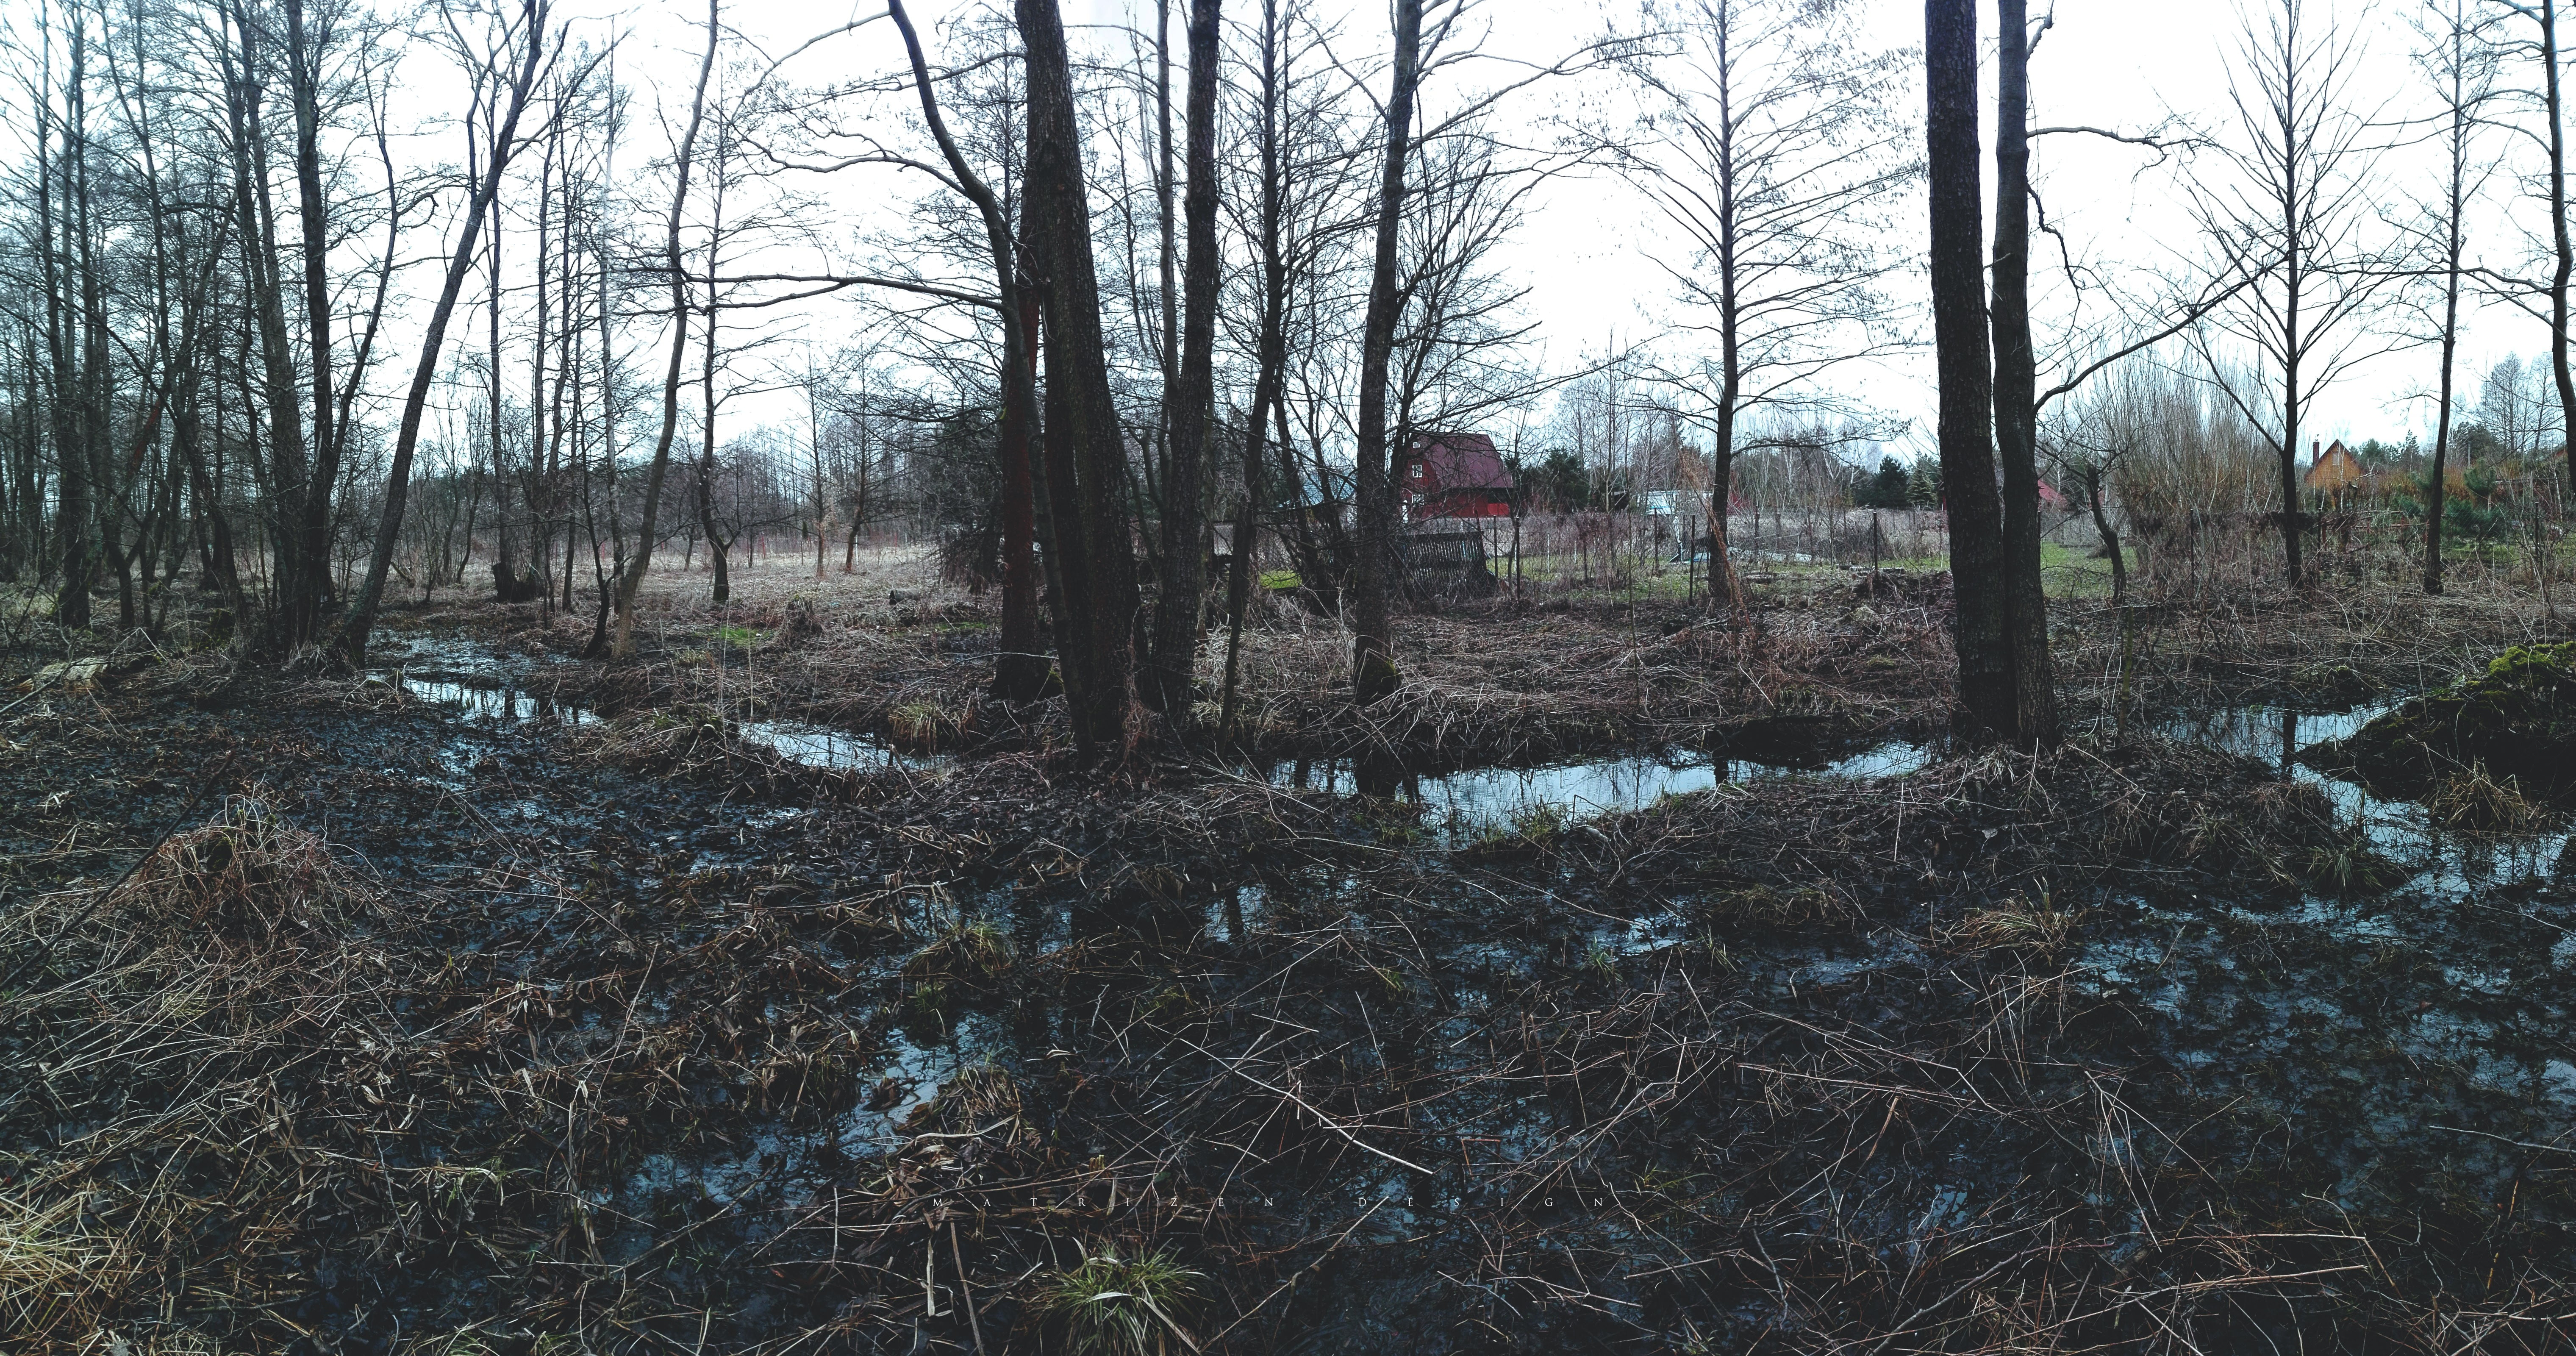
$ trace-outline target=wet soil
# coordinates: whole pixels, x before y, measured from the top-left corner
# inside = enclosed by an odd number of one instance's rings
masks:
[[[1172,759],[1104,780],[1030,740],[962,750],[902,746],[889,723],[643,697],[525,648],[413,634],[373,679],[213,685],[182,669],[30,701],[0,722],[0,959],[12,1075],[0,1089],[0,1226],[17,1246],[88,1260],[77,1282],[0,1254],[0,1306],[67,1348],[111,1333],[138,1350],[1057,1350],[1070,1332],[1047,1287],[1093,1253],[1164,1254],[1198,1275],[1149,1329],[1222,1351],[2220,1349],[2563,1350],[2576,1280],[2576,902],[2558,826],[2510,837],[2456,836],[2295,759],[2378,710],[2237,705],[2101,723],[2049,759],[1953,754],[1856,721],[1848,743],[1766,763],[1685,741],[1483,768],[1432,759],[1383,778],[1322,742],[1300,758]],[[204,864],[260,813],[328,842],[325,864],[243,877]],[[175,825],[184,832],[115,893],[103,887]]]

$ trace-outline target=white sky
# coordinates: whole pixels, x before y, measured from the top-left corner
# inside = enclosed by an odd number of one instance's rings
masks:
[[[2059,8],[2031,69],[2034,123],[2144,130],[2173,114],[2223,137],[2235,132],[2227,105],[2230,57],[2245,20],[2237,0],[2163,0],[2149,4],[2072,0]],[[1550,360],[1561,362],[1654,335],[1667,311],[1664,280],[1643,254],[1668,246],[1641,200],[1605,175],[1544,189],[1512,259]],[[2221,171],[2214,156],[2147,169],[2153,154],[2081,136],[2036,139],[2032,167],[2052,218],[2085,260],[2112,272],[2135,265],[2188,265],[2198,248],[2178,198],[2183,174]],[[2430,434],[2434,350],[2411,347],[2370,361],[2322,393],[2308,424],[2323,437],[2401,437],[2411,428]],[[2403,0],[2377,5],[2337,3],[2330,12],[2364,39],[2366,66],[2351,86],[2364,98],[2397,97],[2389,112],[2420,115]],[[1484,0],[1494,51],[1542,60],[1596,32],[1607,11],[1596,6],[1527,0]],[[2459,385],[2472,396],[2488,364],[2508,353],[2545,354],[2546,327],[2511,308],[2492,304],[2473,308],[2460,352]],[[730,15],[779,50],[874,7],[864,4],[749,4],[736,1]],[[2529,203],[2503,206],[2517,185],[2498,175],[2472,250],[2504,268],[2526,264],[2534,217]],[[1861,378],[1864,396],[1884,408],[1929,422],[1929,354]],[[876,23],[802,59],[838,71],[894,67],[901,55],[890,25]],[[2432,189],[2440,167],[2428,151],[2399,151],[2382,158],[2382,200],[2392,206]],[[1152,9],[1133,0],[1067,0],[1067,23],[1109,26],[1151,21]],[[1879,41],[1912,46],[1921,41],[1921,6],[1881,1],[1866,10]],[[677,29],[692,5],[627,11],[684,68],[692,40]],[[913,13],[934,48],[939,21],[962,7],[959,0],[920,0]],[[1346,30],[1355,38],[1374,37],[1385,29],[1380,5],[1352,5]],[[1518,117],[1542,118],[1561,95],[1533,90],[1518,98]],[[2055,249],[2040,240],[2034,248],[2034,285],[2046,289]],[[2488,132],[2488,155],[2522,154],[2511,136]],[[1994,21],[1990,8],[1980,20],[1991,51]],[[2504,81],[2529,80],[2529,69],[2506,68]],[[1174,0],[1175,44],[1186,1]]]
[[[2236,0],[2162,0],[2149,4],[2068,0],[2032,65],[2034,122],[2142,130],[2174,113],[2222,136],[2234,133],[2226,103],[2230,52],[2244,21]],[[1530,290],[1526,304],[1551,364],[1567,365],[1612,343],[1651,339],[1667,314],[1666,281],[1644,255],[1668,246],[1642,199],[1605,175],[1545,187],[1507,264]],[[2050,213],[2086,260],[2114,272],[2128,265],[2186,262],[2198,252],[2178,196],[2183,165],[2140,173],[2148,154],[2089,138],[2053,137],[2035,141],[2033,168]],[[614,26],[631,34],[618,73],[639,95],[620,169],[662,149],[651,103],[658,97],[684,113],[705,11],[701,0],[559,0],[594,42]],[[2432,350],[2415,347],[2370,361],[2312,405],[2311,428],[2325,437],[2391,437],[2431,427]],[[1543,61],[1598,33],[1607,11],[1596,5],[1484,0],[1479,10],[1496,54]],[[2372,97],[2398,96],[2393,110],[2419,114],[2404,6],[2425,0],[2336,1],[2331,12],[2366,38],[2368,64],[2352,86]],[[727,0],[726,18],[775,53],[877,8],[867,0]],[[2546,328],[2507,306],[2475,308],[2460,352],[2459,385],[2472,396],[2488,364],[2508,353],[2546,354]],[[789,68],[799,80],[897,71],[903,58],[893,26],[880,22],[828,41]],[[2504,204],[2518,186],[2501,174],[2477,220],[2473,252],[2502,267],[2524,270],[2538,217],[2528,201]],[[1928,423],[1931,367],[1928,353],[1853,378],[1878,407]],[[870,168],[833,180],[834,210],[855,224],[916,191],[893,170]],[[2432,188],[2438,167],[2427,150],[2386,156],[2381,199],[2393,205]],[[1863,0],[1873,33],[1889,46],[1920,43],[1920,4]],[[1152,17],[1141,0],[1066,0],[1068,23],[1109,28]],[[970,6],[1007,6],[1007,0],[917,0],[913,15],[938,61],[942,22]],[[440,79],[435,56],[421,51],[407,74],[406,102],[419,101],[425,122]],[[1345,33],[1382,49],[1385,23],[1381,4],[1351,0]],[[1524,91],[1502,116],[1537,121],[1578,90]],[[399,390],[413,351],[392,331],[378,390]],[[834,302],[809,312],[810,331],[826,345],[849,320]],[[2488,132],[2487,154],[2528,158],[2512,136]],[[2035,241],[2034,284],[2046,287],[2054,250]],[[417,153],[446,157],[455,136],[435,131]],[[435,287],[434,267],[415,270],[407,285],[415,296]],[[480,325],[459,324],[450,341],[475,346]],[[0,0],[0,14],[20,18],[35,0]],[[2505,83],[2530,83],[2531,71],[2507,66]],[[418,234],[409,246],[416,256],[440,253]],[[782,422],[802,417],[800,409],[759,412]],[[1920,79],[1905,94],[1919,117]],[[1174,0],[1175,46],[1186,2]],[[1250,0],[1232,0],[1236,18],[1249,13]],[[1921,293],[1919,274],[1897,284]],[[1919,206],[1903,218],[1920,231]],[[2054,335],[2042,329],[2044,363]],[[1991,50],[1992,11],[1982,19]]]

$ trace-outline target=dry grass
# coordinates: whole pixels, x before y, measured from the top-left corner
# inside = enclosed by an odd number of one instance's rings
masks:
[[[2546,809],[2523,792],[2516,778],[2492,776],[2483,764],[2471,764],[2436,779],[2423,800],[2435,823],[2450,830],[2477,833],[2511,833],[2527,831],[2546,822],[2550,815]]]

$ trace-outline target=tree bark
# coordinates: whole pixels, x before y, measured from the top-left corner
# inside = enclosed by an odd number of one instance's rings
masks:
[[[1192,0],[1187,35],[1189,54],[1185,213],[1188,250],[1182,300],[1185,308],[1177,386],[1168,412],[1170,443],[1162,517],[1164,572],[1146,691],[1158,707],[1184,725],[1194,696],[1196,654],[1203,630],[1205,581],[1203,474],[1213,412],[1213,355],[1216,305],[1220,291],[1215,150],[1221,0]]]
[[[1068,520],[1078,520],[1080,546],[1064,554],[1060,568],[1069,588],[1079,575],[1085,669],[1080,685],[1068,684],[1077,745],[1087,754],[1125,753],[1130,739],[1138,601],[1126,449],[1108,378],[1080,138],[1063,27],[1056,0],[1016,0],[1016,13],[1027,55],[1029,158],[1026,189],[1031,247],[1043,272],[1049,460],[1061,450],[1071,496],[1060,497],[1050,475],[1050,504],[1061,537]]]
[[[1997,171],[1991,314],[1994,345],[1994,422],[2003,475],[2003,565],[2007,639],[2012,653],[2015,743],[2026,748],[2054,746],[2059,726],[2048,641],[2047,606],[2040,570],[2041,526],[2037,471],[2035,357],[2028,306],[2029,201],[2026,0],[1998,0],[1999,30],[1998,113],[1995,152]]]
[[[1390,93],[1385,108],[1385,147],[1377,213],[1372,279],[1364,326],[1356,460],[1357,550],[1349,585],[1354,627],[1353,685],[1355,700],[1366,705],[1393,693],[1402,679],[1393,659],[1388,576],[1395,563],[1396,504],[1388,466],[1387,389],[1393,337],[1404,299],[1396,284],[1398,241],[1418,69],[1422,0],[1394,0],[1394,61]]]
[[[2014,676],[2004,596],[2002,524],[1989,422],[1993,411],[1982,253],[1977,98],[1977,38],[1974,0],[1926,0],[1927,170],[1930,217],[1929,266],[1937,357],[1939,453],[1948,506],[1958,698],[1957,724],[1971,738],[2010,738],[2015,726]]]
[[[328,270],[328,211],[322,183],[318,144],[319,120],[318,36],[308,32],[302,0],[284,0],[287,39],[286,60],[294,139],[294,168],[297,186],[312,413],[312,469],[298,502],[288,506],[297,588],[281,599],[285,641],[291,647],[319,639],[330,581],[331,503],[338,476],[340,443],[333,435],[332,293]]]

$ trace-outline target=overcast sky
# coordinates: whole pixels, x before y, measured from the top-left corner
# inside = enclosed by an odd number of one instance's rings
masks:
[[[2031,68],[2034,122],[2140,130],[2176,116],[2223,137],[2236,134],[2228,104],[2232,52],[2245,23],[2237,0],[2160,0],[2149,4],[2092,2],[2062,7]],[[1651,341],[1670,314],[1666,281],[1647,256],[1672,248],[1642,199],[1606,175],[1544,188],[1507,263],[1529,289],[1527,305],[1549,362],[1562,368],[1617,343]],[[2052,218],[2084,261],[2116,277],[2133,267],[2189,268],[2201,253],[2181,197],[2191,174],[2217,172],[2215,156],[2150,167],[2151,154],[2090,138],[2048,137],[2034,143],[2034,174]],[[621,168],[661,149],[651,102],[658,97],[684,112],[705,10],[690,0],[559,0],[594,42],[614,27],[628,34],[618,73],[641,97]],[[2315,402],[2311,427],[2325,437],[2392,437],[2432,427],[2433,351],[2410,347],[2370,361]],[[2421,114],[2405,0],[2374,6],[2340,2],[2330,13],[2365,40],[2365,63],[2351,87],[2393,114]],[[1484,0],[1477,11],[1499,56],[1546,61],[1598,34],[1613,15],[1597,6],[1526,0]],[[882,7],[882,2],[729,0],[726,18],[774,53]],[[2498,175],[2473,227],[2473,251],[2497,266],[2525,272],[2537,217],[2509,174]],[[2546,328],[2507,306],[2474,307],[2461,355],[2460,383],[2471,399],[2487,364],[2507,353],[2546,355]],[[819,45],[789,69],[801,81],[899,70],[902,50],[892,25],[879,22]],[[1917,423],[1917,443],[1932,406],[1929,353],[1844,377],[1867,402]],[[854,225],[903,201],[918,187],[874,168],[834,180],[835,209]],[[2426,148],[2385,155],[2377,198],[2391,209],[2433,189],[2439,166]],[[1132,0],[1067,0],[1067,22],[1100,31],[1151,20],[1151,6]],[[1891,47],[1920,44],[1920,4],[1878,3],[1866,10],[1875,39]],[[1357,0],[1344,25],[1358,59],[1385,46],[1383,5]],[[1527,90],[1502,113],[1534,125],[1583,95],[1577,87]],[[938,61],[942,23],[972,5],[1007,5],[1007,0],[917,0],[912,9]],[[845,300],[810,309],[808,331],[825,344],[852,322]],[[406,70],[407,98],[428,101],[439,79]],[[2507,132],[2486,133],[2487,155],[2524,155]],[[2046,326],[2042,330],[2042,362],[2071,353]],[[1920,76],[1902,88],[1909,116],[1920,117]],[[2045,288],[2054,253],[2044,248],[2034,258],[2035,281]],[[418,143],[424,154],[445,157],[452,132]],[[2530,83],[2532,72],[2507,65],[2504,83]],[[1919,205],[1901,219],[1921,238]],[[426,268],[411,283],[415,290],[435,286]],[[1896,284],[1922,295],[1919,273]],[[1991,52],[1993,15],[1982,18]],[[1175,0],[1175,30],[1187,0]]]
[[[2246,21],[2238,0],[2161,0],[2153,4],[2097,3],[2062,6],[2033,63],[2034,123],[2141,131],[2174,116],[2223,137],[2234,133],[2228,99],[2234,49]],[[1612,343],[1651,339],[1669,313],[1665,282],[1645,256],[1671,247],[1640,199],[1608,177],[1556,184],[1544,191],[1510,262],[1530,289],[1528,304],[1551,362],[1571,363]],[[2215,156],[2155,163],[2153,154],[2088,137],[2047,137],[2034,142],[2034,174],[2051,214],[2083,261],[2117,276],[2137,266],[2188,270],[2200,256],[2190,219],[2179,199],[2191,174],[2221,172]],[[2397,436],[2431,427],[2432,349],[2406,348],[2362,365],[2315,403],[2312,427],[2325,437]],[[2343,3],[2327,12],[2362,39],[2365,64],[2351,88],[2392,116],[2421,115],[2412,51],[2417,42],[2403,5]],[[1600,30],[1607,13],[1595,6],[1526,0],[1486,0],[1480,9],[1498,54],[1544,60]],[[2470,394],[2489,363],[2508,353],[2545,354],[2546,328],[2507,306],[2473,307],[2461,352],[2461,384]],[[2494,199],[2478,214],[2473,250],[2501,268],[2525,265],[2534,218],[2527,203],[2505,209],[2518,187],[2508,174],[2491,183]],[[858,5],[737,4],[731,17],[778,50],[876,7]],[[1930,363],[1927,355],[1851,378],[1871,402],[1928,423]],[[890,26],[877,23],[799,60],[833,70],[892,69],[900,54]],[[2434,187],[2439,165],[2429,151],[2398,149],[2381,159],[2379,200],[2392,210]],[[685,63],[692,39],[680,30],[689,6],[624,11],[662,53],[652,64]],[[1867,10],[1877,40],[1892,45],[1920,44],[1921,6],[1883,2]],[[1067,22],[1105,27],[1151,21],[1151,8],[1126,0],[1071,0]],[[1578,91],[1529,91],[1509,112],[1533,121],[1556,112]],[[1376,37],[1385,27],[1381,6],[1354,5],[1346,27],[1355,40]],[[914,12],[927,33],[962,6],[956,0],[921,0]],[[2489,132],[2485,151],[2496,158],[2519,153],[2510,134]],[[2505,81],[2528,80],[2530,72],[2507,67]],[[1981,20],[1992,50],[1992,11]],[[1920,102],[1919,80],[1904,95]]]

